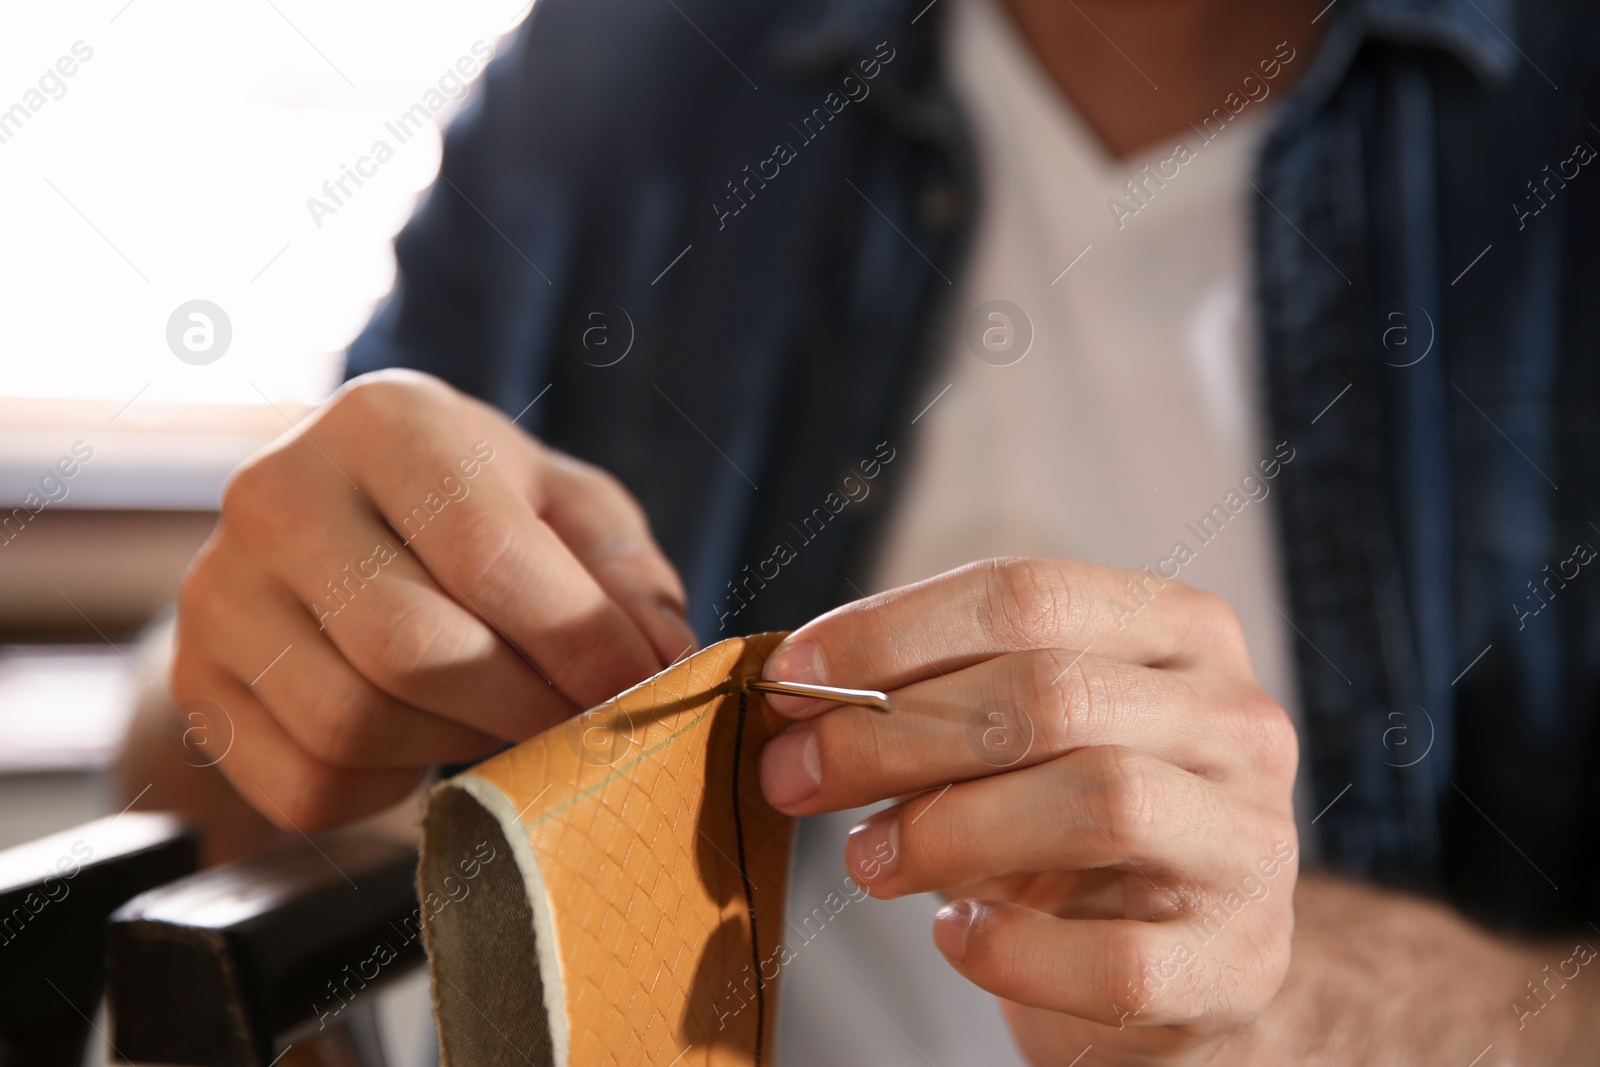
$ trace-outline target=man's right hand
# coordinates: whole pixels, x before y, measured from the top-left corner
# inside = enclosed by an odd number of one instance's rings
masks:
[[[694,648],[681,580],[650,535],[645,515],[623,486],[607,473],[540,445],[495,410],[419,373],[385,372],[353,380],[308,419],[238,468],[225,488],[219,525],[182,582],[171,684],[175,702],[208,701],[222,708],[234,726],[234,745],[218,765],[241,795],[277,825],[305,831],[337,825],[380,811],[409,794],[427,766],[485,756],[504,741],[519,741],[642,680]]]

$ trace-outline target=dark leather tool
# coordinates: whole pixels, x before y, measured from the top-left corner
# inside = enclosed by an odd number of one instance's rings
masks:
[[[421,963],[423,956],[415,879],[416,849],[381,838],[343,834],[298,842],[257,858],[208,870],[138,896],[115,913],[110,925],[108,997],[117,1052],[132,1061],[219,1067],[266,1067],[292,1046],[324,1045],[315,1062],[382,1063],[371,1013],[376,989]],[[303,1061],[304,1046],[279,1066]]]
[[[106,918],[123,902],[147,889],[194,871],[198,863],[199,839],[174,816],[127,811],[0,852],[0,1066],[15,1067],[79,1067],[105,980]]]

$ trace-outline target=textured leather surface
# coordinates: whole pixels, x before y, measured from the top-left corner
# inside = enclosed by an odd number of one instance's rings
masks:
[[[793,822],[767,805],[759,789],[758,760],[762,744],[785,724],[758,694],[749,694],[741,717],[741,682],[757,674],[782,633],[722,641],[592,710],[435,787],[429,801],[419,882],[444,1067],[478,1067],[495,1064],[565,1067],[740,1067],[771,1062],[777,989],[773,965],[758,980],[757,950],[765,963],[781,939]]]

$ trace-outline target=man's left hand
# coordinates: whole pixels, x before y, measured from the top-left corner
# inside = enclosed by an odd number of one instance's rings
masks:
[[[773,698],[774,707],[799,722],[768,744],[762,758],[762,784],[768,800],[787,814],[807,815],[907,797],[852,830],[845,857],[851,875],[877,898],[939,890],[953,899],[936,919],[932,938],[954,967],[975,984],[1005,999],[1022,1051],[1036,1062],[1061,1062],[1092,1041],[1097,1062],[1199,1063],[1267,1008],[1289,970],[1298,851],[1291,799],[1299,749],[1292,723],[1256,682],[1238,620],[1223,600],[1150,574],[1041,558],[987,561],[839,608],[797,630],[766,663],[769,679],[888,690],[893,713],[788,697]]]

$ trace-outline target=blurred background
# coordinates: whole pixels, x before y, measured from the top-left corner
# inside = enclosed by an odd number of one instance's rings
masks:
[[[88,3],[0,5],[0,195],[7,208],[0,254],[0,849],[118,810],[105,776],[136,698],[163,680],[137,659],[137,635],[168,606],[187,561],[209,534],[225,476],[238,461],[276,437],[338,385],[344,348],[392,284],[390,240],[438,169],[441,129],[460,108],[485,56],[529,11],[521,0],[348,0],[332,5],[300,0],[107,0]],[[419,129],[397,125],[406,113],[428,116]],[[391,150],[380,163],[371,158],[380,140]]]

